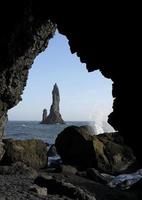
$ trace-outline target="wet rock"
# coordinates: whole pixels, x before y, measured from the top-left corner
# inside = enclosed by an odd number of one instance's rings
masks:
[[[124,144],[124,140],[122,136],[119,136],[121,135],[117,132],[111,132],[113,133],[104,134],[100,134],[96,136],[100,139],[99,140],[103,141],[103,143],[108,143],[106,142],[111,141],[118,144]]]
[[[55,145],[54,144],[52,145],[51,146],[48,151],[48,157],[53,157],[58,156]]]
[[[43,168],[47,166],[47,148],[46,144],[42,141],[33,139],[34,140],[23,140],[25,141],[20,140],[6,139],[4,140],[3,140],[5,144],[5,153],[1,162],[3,164],[7,165],[20,161],[26,164],[26,165],[36,169]]]
[[[43,187],[39,187],[39,186],[34,184],[34,185],[31,186],[29,190],[30,191],[42,196],[47,196],[47,188]]]
[[[120,173],[128,168],[135,160],[135,158],[132,151],[129,147],[125,145],[122,138],[117,132],[113,133],[106,133],[99,135],[93,135],[92,131],[87,127],[83,127],[72,126],[65,128],[57,137],[55,143],[56,148],[58,153],[63,161],[63,163],[75,166],[79,168],[85,169],[90,168],[95,168],[103,172],[108,173],[114,174],[116,173]]]
[[[83,190],[79,187],[73,185],[73,184],[66,182],[62,180],[57,180],[56,178],[48,179],[47,178],[43,176],[40,176],[35,179],[35,184],[36,184],[42,187],[47,187],[48,189],[49,194],[57,194],[66,196],[72,199],[85,200],[96,200],[95,195],[92,195],[88,193],[89,192]]]
[[[100,174],[99,171],[93,168],[88,168],[90,169],[87,169],[86,173],[87,171],[87,178],[88,178],[97,182],[104,184],[106,184],[108,181],[105,177]]]
[[[138,181],[142,180],[142,169],[137,170],[136,172],[125,174],[121,174],[113,178],[108,184],[109,186],[113,188],[116,187],[121,189],[124,190],[131,188],[135,188],[134,184],[135,185],[139,185],[140,182]]]
[[[64,174],[70,175],[75,174],[76,174],[78,170],[74,167],[69,165],[61,165],[60,168],[61,168],[61,172]]]
[[[129,192],[134,193],[138,200],[142,199],[142,180],[141,178],[138,182],[134,183],[128,191]]]
[[[123,143],[118,143],[106,137],[107,134],[110,134],[108,133],[105,134],[102,134],[101,139],[100,139],[99,135],[93,138],[93,143],[95,155],[96,156],[97,168],[104,172],[114,174],[121,173],[124,171],[135,162],[135,158],[131,149]],[[103,141],[103,135],[104,135],[105,139]],[[117,138],[118,136],[116,132]]]
[[[76,166],[76,167],[87,168],[91,167],[95,165],[95,157],[94,153],[92,139],[93,141],[93,136],[88,134],[88,131],[86,131],[87,129],[82,128],[75,126],[71,126],[66,128],[57,136],[55,143],[56,148],[58,153],[63,161],[64,164]]]

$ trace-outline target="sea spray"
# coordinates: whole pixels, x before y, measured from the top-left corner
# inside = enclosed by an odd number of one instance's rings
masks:
[[[100,111],[96,111],[94,115],[93,113],[90,117],[91,120],[90,125],[94,130],[95,135],[100,134],[106,132],[104,133],[109,132],[115,132],[114,128],[109,124],[108,123],[107,121],[108,117],[106,113]]]
[[[104,133],[104,131],[102,127],[98,124],[93,121],[92,123],[91,121],[89,125],[93,128],[95,136],[96,135],[103,133]]]

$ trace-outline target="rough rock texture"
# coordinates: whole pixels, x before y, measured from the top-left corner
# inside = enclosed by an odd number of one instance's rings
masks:
[[[67,164],[73,165],[81,168],[85,168],[94,167],[104,172],[111,173],[119,173],[125,170],[135,161],[135,157],[134,157],[131,149],[124,144],[122,139],[119,135],[118,133],[106,133],[99,135],[93,135],[88,133],[84,127],[84,125],[82,129],[82,127],[71,126],[66,128],[57,136],[55,143],[55,147],[56,145],[57,152],[61,157],[64,163]]]
[[[0,160],[1,160],[5,152],[4,147],[4,143],[0,141]]]
[[[47,47],[49,39],[53,36],[56,26],[48,19],[41,19],[34,17],[30,7],[29,8],[30,2],[29,4],[24,1],[21,5],[17,3],[17,6],[19,6],[19,10],[14,4],[9,4],[9,8],[6,12],[3,9],[7,8],[7,6],[2,9],[6,13],[10,14],[5,18],[6,22],[0,17],[3,29],[0,36],[0,44],[1,48],[0,59],[0,141],[2,136],[4,132],[4,124],[7,119],[7,110],[11,108],[17,104],[21,99],[21,95],[26,84],[27,79],[29,70],[36,56]],[[2,157],[2,151],[0,150],[0,157]],[[0,149],[3,149],[1,145]]]
[[[104,184],[103,184],[99,182],[92,181],[88,179],[74,175],[67,176],[62,174],[53,173],[48,173],[48,175],[44,174],[40,175],[35,181],[36,184],[42,187],[47,187],[48,189],[48,194],[57,194],[64,195],[66,196],[65,200],[68,196],[72,199],[86,200],[88,199],[93,200],[94,198],[97,200],[139,200],[137,193],[138,190],[126,190],[124,191],[119,189],[113,188],[113,189]]]
[[[36,178],[38,175],[37,171],[31,167],[29,167],[22,162],[17,162],[15,163],[11,164],[13,165],[0,165],[0,175],[4,175],[4,176],[8,175],[23,176],[31,178]]]
[[[1,160],[5,152],[4,147],[4,142],[3,144],[2,140],[4,133],[4,127],[7,120],[7,113],[3,113],[3,114],[0,118],[0,160]],[[0,109],[1,107],[1,99],[0,101]]]
[[[47,192],[47,188],[41,187],[40,187],[35,184],[36,185],[32,185],[30,188],[30,192],[31,190],[32,192],[37,194],[41,196],[46,196],[46,198],[48,193]]]
[[[99,171],[94,168],[89,168],[86,170],[86,174],[87,178],[88,178],[97,182],[104,184],[106,184],[108,181],[105,177],[100,174]]]
[[[49,115],[47,117],[47,112],[45,108],[43,111],[43,115],[42,122],[40,123],[47,124],[55,124],[57,123],[64,124],[64,122],[60,113],[59,104],[60,100],[60,96],[58,87],[56,83],[55,84],[53,88],[52,95],[52,104],[51,106]]]
[[[8,108],[10,108],[17,104],[26,82],[28,70],[37,54],[45,49],[48,40],[52,34],[54,28],[48,20],[50,20],[57,24],[59,32],[68,37],[70,48],[72,53],[76,53],[82,63],[86,63],[86,66],[89,71],[100,69],[103,75],[108,78],[111,78],[113,82],[113,98],[114,96],[113,111],[109,118],[109,123],[124,136],[125,142],[131,146],[140,162],[142,163],[141,153],[140,149],[141,143],[141,136],[138,125],[141,122],[139,118],[140,111],[141,103],[139,84],[141,73],[140,69],[141,61],[140,46],[141,36],[139,22],[140,17],[139,16],[140,12],[137,12],[137,15],[132,15],[133,11],[135,12],[135,6],[130,3],[130,9],[128,9],[128,5],[121,4],[117,5],[107,2],[99,5],[99,2],[86,3],[80,2],[81,9],[73,4],[65,5],[59,3],[57,12],[54,4],[47,8],[46,1],[42,2],[29,0],[29,1],[24,0],[22,1],[5,1],[5,5],[1,5],[0,20],[1,27],[0,38],[0,44],[1,48],[0,57],[0,123]]]
[[[39,140],[23,140],[25,141],[19,140],[6,139],[4,140],[5,146],[5,153],[1,162],[3,164],[9,164],[14,163],[20,161],[24,163],[28,166],[32,167],[36,169],[43,168],[47,166],[47,147],[45,143],[43,141]]]
[[[96,200],[141,200],[142,195],[141,188],[141,183],[139,182],[132,187],[132,189],[126,190],[121,190],[117,188],[111,188],[106,185],[102,184],[98,182],[92,181],[85,178],[74,175],[68,176],[62,174],[50,173],[48,171],[48,175],[43,174],[38,177],[35,181],[44,191],[45,187],[46,187],[48,191],[48,196],[39,195],[34,191],[30,189],[35,186],[34,184],[34,180],[33,179],[26,176],[4,175],[6,176],[0,175],[0,200],[73,200],[77,199],[82,200],[92,200],[96,197]]]
[[[53,145],[55,144],[51,145],[48,151],[48,157],[53,157],[58,156],[55,145]]]
[[[64,195],[72,199],[85,200],[96,200],[95,195],[92,195],[88,193],[89,192],[83,190],[79,187],[77,187],[70,183],[61,181],[56,179],[51,178],[49,179],[43,176],[40,176],[36,178],[35,181],[36,184],[42,187],[47,187],[49,191],[49,193],[53,194],[57,194]]]
[[[110,173],[120,173],[127,169],[130,166],[135,162],[135,158],[131,149],[122,142],[122,140],[118,133],[106,133],[100,135],[99,135],[93,138],[93,144],[96,158],[97,164],[97,168],[105,172]],[[105,136],[108,134],[110,134],[109,136]],[[115,137],[116,134],[116,139],[114,139]],[[120,138],[118,141],[119,136]]]
[[[42,118],[42,122],[40,123],[44,123],[46,121],[47,115],[47,109],[44,109],[43,111]]]
[[[29,193],[29,189],[33,184],[33,179],[26,177],[28,176],[24,176],[6,175],[4,176],[0,175],[0,200],[34,200],[47,200],[47,198],[39,196],[37,194],[30,192]]]

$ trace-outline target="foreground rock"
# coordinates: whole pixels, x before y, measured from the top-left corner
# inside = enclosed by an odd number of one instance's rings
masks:
[[[38,175],[37,171],[34,169],[30,167],[29,167],[22,162],[17,162],[11,165],[4,166],[0,166],[0,175],[9,175],[22,176],[30,178],[36,178]]]
[[[81,177],[71,174],[73,175],[68,176],[61,174],[54,173],[52,174],[48,173],[48,175],[44,174],[43,174],[36,178],[34,183],[40,186],[41,187],[46,187],[48,190],[48,194],[60,195],[61,199],[65,199],[63,198],[65,195],[66,199],[70,198],[68,199],[91,200],[139,200],[137,193],[138,190],[128,190],[124,191],[117,188],[113,188],[113,189],[106,185]]]
[[[108,183],[108,179],[101,175],[98,170],[97,170],[93,168],[88,168],[86,172],[86,177],[97,182],[104,184]]]
[[[57,123],[64,124],[64,122],[60,113],[59,104],[60,100],[60,96],[58,87],[56,83],[55,83],[52,93],[52,101],[53,101],[51,106],[49,115],[47,117],[47,110],[45,109],[44,108],[43,113],[42,122],[40,123],[47,124],[55,124]]]
[[[140,200],[142,196],[141,187],[141,180],[128,187],[121,189],[121,187],[110,187],[108,183],[108,177],[104,176],[104,174],[100,174],[97,170],[93,169],[88,169],[86,172],[86,177],[82,177],[69,172],[72,172],[72,166],[65,166],[65,169],[60,173],[51,172],[47,169],[42,169],[38,173],[31,168],[20,162],[14,164],[11,166],[0,166],[0,200],[17,200],[21,199],[26,200],[42,200],[40,199],[47,200],[47,199],[54,200],[76,200],[74,199],[83,200],[119,200],[123,199],[128,200]],[[113,176],[109,182],[110,183],[118,177]],[[137,175],[141,175],[141,169],[137,172]]]
[[[55,145],[58,153],[61,157],[64,163],[66,164],[73,165],[79,168],[95,168],[107,173],[119,173],[127,169],[135,160],[135,158],[133,154],[131,149],[123,143],[123,139],[122,138],[117,132],[113,133],[106,133],[99,135],[93,135],[91,128],[85,127],[70,126],[70,127],[65,128],[58,136],[55,142]]]
[[[43,168],[47,166],[47,148],[46,144],[42,141],[33,139],[34,140],[23,140],[25,141],[20,140],[6,139],[2,141],[5,143],[5,153],[1,162],[1,164],[9,165],[9,164],[18,162],[19,161],[20,161],[33,168],[38,169]]]
[[[5,152],[4,148],[4,144],[0,139],[0,160],[1,160]]]
[[[2,175],[0,173],[0,200],[20,200],[18,199],[25,200],[48,200],[46,199],[55,200],[76,200],[74,199],[83,200],[136,200],[140,200],[142,196],[141,185],[142,187],[142,182],[141,180],[136,183],[129,189],[123,190],[117,187],[113,188],[109,187],[103,180],[99,173],[93,169],[87,169],[87,176],[91,177],[92,180],[72,174],[60,173],[56,173],[50,172],[46,169],[47,170],[40,170],[38,175],[36,179],[32,176],[27,175],[27,173],[18,173],[18,175],[14,169],[14,173],[9,173]],[[16,169],[19,168],[19,163],[12,167]],[[27,171],[27,167],[23,169]],[[22,170],[21,164],[20,167]],[[9,167],[11,166],[6,166]]]
[[[1,160],[5,152],[4,147],[4,143],[2,141],[4,133],[5,127],[5,123],[7,122],[8,118],[7,119],[7,114],[3,114],[1,118],[0,116],[0,160]],[[0,103],[1,105],[1,100]]]
[[[40,176],[36,178],[35,181],[36,184],[42,187],[47,187],[49,192],[49,193],[54,194],[64,195],[72,199],[85,200],[96,200],[95,196],[90,194],[88,193],[90,192],[85,191],[79,187],[75,186],[72,184],[65,181],[59,180],[54,178],[54,180],[52,177],[48,178],[43,176]]]
[[[38,185],[33,185],[30,187],[30,191],[37,194],[41,196],[47,196],[47,188],[36,186]]]

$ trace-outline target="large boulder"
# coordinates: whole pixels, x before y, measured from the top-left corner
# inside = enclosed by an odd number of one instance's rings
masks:
[[[104,138],[105,137],[107,136],[105,135],[110,133],[107,133],[103,134],[101,140],[99,136],[94,137],[93,142],[95,157],[96,155],[97,168],[105,172],[110,173],[118,173],[124,171],[135,161],[135,157],[134,157],[131,149],[123,143],[117,143],[108,138],[108,139],[105,138],[104,140],[102,139],[104,134]],[[115,134],[117,135],[117,133]],[[115,136],[117,137],[119,136]]]
[[[3,141],[5,144],[5,153],[1,162],[3,164],[11,164],[20,161],[33,168],[37,169],[46,167],[47,163],[47,147],[45,143],[43,141],[34,139],[30,140],[26,140],[22,141],[23,140],[4,139]]]
[[[124,144],[123,139],[119,134],[118,132],[112,133],[106,133],[98,135],[93,135],[92,129],[87,126],[79,127],[73,126],[72,126],[65,128],[57,137],[55,144],[58,153],[61,157],[64,163],[67,164],[73,165],[84,169],[85,168],[95,168],[102,171],[103,172],[115,174],[113,173],[119,173],[127,169],[135,160],[135,158],[130,148]]]
[[[88,168],[94,166],[96,162],[94,153],[93,140],[93,136],[89,134],[88,133],[88,127],[83,127],[72,126],[65,128],[57,137],[55,143],[55,147],[56,145],[57,152],[61,157],[62,161],[66,164],[72,165],[83,168]]]

